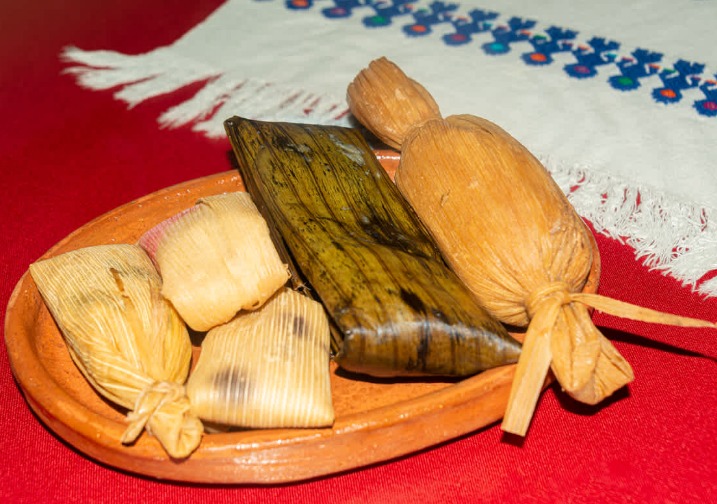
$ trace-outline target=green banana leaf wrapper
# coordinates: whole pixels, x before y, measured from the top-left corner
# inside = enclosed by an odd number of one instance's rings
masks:
[[[468,376],[490,368],[517,362],[521,347],[505,328],[482,307],[445,263],[430,236],[374,155],[369,145],[357,129],[334,126],[263,122],[234,117],[225,121],[225,129],[232,145],[245,186],[272,229],[274,242],[292,270],[295,287],[303,287],[322,302],[334,326],[332,345],[335,360],[344,370],[381,377],[404,376]]]

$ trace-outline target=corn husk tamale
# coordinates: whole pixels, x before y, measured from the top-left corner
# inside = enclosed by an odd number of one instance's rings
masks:
[[[516,361],[521,347],[495,319],[486,312],[443,261],[435,245],[379,163],[358,130],[340,127],[252,121],[236,117],[224,122],[238,161],[242,178],[260,210],[280,233],[283,242],[277,247],[287,249],[312,291],[317,294],[338,330],[334,332],[333,346],[336,362],[346,370],[377,376],[418,375],[445,375],[464,376]]]
[[[561,386],[574,398],[592,405],[633,380],[632,368],[591,322],[588,306],[619,316],[669,324],[714,327],[713,323],[657,313],[596,295],[581,293],[593,259],[589,232],[549,173],[525,147],[494,123],[474,116],[460,115],[442,118],[437,105],[428,92],[385,58],[380,58],[361,71],[348,88],[349,106],[355,117],[382,140],[401,151],[401,160],[395,176],[397,185],[434,237],[448,263],[488,310],[506,324],[528,327],[502,428],[524,436],[547,371],[550,366]]]
[[[196,366],[187,383],[187,392],[194,412],[204,420],[233,426],[263,428],[323,427],[333,424],[334,416],[331,396],[329,362],[330,354],[330,332],[327,318],[322,306],[313,300],[288,288],[283,288],[259,309],[251,312],[242,312],[231,321],[209,331],[202,343],[202,350]]]
[[[145,428],[158,439],[169,455],[176,458],[186,457],[199,445],[203,430],[202,424],[190,409],[183,385],[189,371],[191,355],[191,345],[187,329],[174,309],[160,294],[161,281],[149,257],[138,245],[123,244],[88,247],[69,252],[31,264],[30,271],[39,291],[62,333],[72,359],[85,377],[102,396],[128,410],[127,419],[129,425],[120,441],[131,444]]]
[[[228,321],[241,309],[257,309],[287,282],[289,275],[286,265],[282,263],[271,240],[267,224],[246,192],[233,192],[199,199],[194,206],[152,228],[140,238],[139,243],[149,254],[157,266],[162,277],[162,293],[174,306],[187,324],[194,330],[204,331]]]

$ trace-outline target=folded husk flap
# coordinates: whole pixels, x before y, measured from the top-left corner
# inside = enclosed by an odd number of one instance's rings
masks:
[[[517,360],[521,347],[495,319],[486,312],[443,261],[434,243],[374,156],[369,146],[357,130],[338,127],[252,121],[236,117],[225,121],[225,127],[237,158],[242,178],[258,207],[282,236],[277,248],[288,252],[310,287],[319,297],[339,331],[334,334],[335,360],[347,370],[379,376],[416,375],[468,375]]]
[[[150,259],[139,246],[127,244],[86,247],[31,264],[30,272],[67,345],[70,355],[80,371],[101,395],[128,410],[127,419],[129,425],[122,438],[122,443],[132,443],[145,428],[158,439],[169,455],[175,458],[187,457],[200,443],[203,430],[201,422],[191,412],[183,385],[189,370],[191,355],[191,345],[186,327],[171,305],[160,295],[161,281]]]
[[[549,366],[564,390],[579,401],[595,404],[634,379],[631,367],[592,323],[587,306],[615,315],[653,322],[698,327],[716,327],[713,323],[646,310],[594,294],[581,293],[593,261],[589,232],[549,173],[528,150],[504,130],[487,120],[466,114],[442,118],[431,95],[386,58],[378,58],[358,74],[348,88],[349,109],[357,119],[383,141],[401,150],[401,160],[395,176],[398,188],[432,234],[450,266],[487,309],[505,324],[528,326],[502,429],[524,436]]]

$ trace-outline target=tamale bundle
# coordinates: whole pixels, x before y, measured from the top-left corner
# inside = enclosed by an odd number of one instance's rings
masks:
[[[346,370],[378,376],[425,375],[466,376],[493,367],[516,362],[521,347],[494,318],[490,316],[443,261],[434,243],[381,166],[358,130],[340,127],[252,121],[236,117],[224,123],[235,153],[243,179],[256,204],[282,238],[277,248],[287,251],[311,291],[320,298],[337,330],[332,332],[332,347],[336,362]]]
[[[30,266],[30,272],[69,349],[70,356],[84,376],[103,397],[129,410],[127,417],[129,425],[122,437],[122,443],[133,443],[145,428],[157,438],[170,456],[177,458],[187,457],[199,444],[203,430],[202,423],[191,411],[183,386],[190,368],[191,344],[186,327],[172,306],[160,294],[161,280],[148,256],[138,245],[118,244],[84,248],[36,262]]]
[[[258,310],[241,313],[230,322],[210,330],[202,343],[202,350],[196,366],[187,383],[187,392],[194,412],[202,419],[231,426],[266,428],[318,427],[331,426],[334,418],[330,385],[329,360],[330,331],[325,312],[319,303],[288,288],[283,288]]]
[[[162,277],[162,294],[172,303],[186,323],[194,330],[204,331],[228,321],[240,310],[257,308],[286,283],[289,274],[272,243],[267,224],[246,192],[234,192],[202,198],[192,207],[151,229],[140,238],[139,243],[153,259]]]
[[[361,71],[347,89],[351,113],[383,141],[401,151],[401,160],[395,176],[397,186],[430,231],[447,262],[483,305],[503,323],[527,328],[502,428],[524,436],[549,366],[564,390],[578,400],[593,405],[634,379],[630,365],[592,323],[588,306],[617,316],[676,325],[714,327],[712,323],[654,312],[593,294],[581,293],[593,260],[589,231],[547,171],[528,150],[501,128],[487,120],[467,114],[442,118],[438,106],[428,92],[387,59],[380,58]]]

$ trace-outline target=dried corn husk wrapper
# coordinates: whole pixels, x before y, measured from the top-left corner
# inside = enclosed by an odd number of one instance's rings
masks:
[[[228,321],[241,309],[257,309],[289,279],[288,266],[282,263],[270,237],[268,226],[248,194],[244,192],[234,192],[202,198],[192,207],[153,228],[140,238],[139,243],[150,255],[160,271],[163,281],[162,294],[169,299],[187,324],[194,330],[204,331]]]
[[[329,355],[330,336],[328,322],[322,305],[288,288],[283,288],[261,308],[252,312],[243,312],[231,321],[208,332],[202,344],[202,350],[196,366],[187,384],[187,391],[196,414],[205,420],[234,426],[264,428],[322,427],[332,425],[334,418],[330,386]]]
[[[715,327],[712,323],[655,312],[596,295],[581,293],[593,261],[590,233],[563,193],[540,162],[512,136],[490,121],[466,114],[442,118],[433,98],[389,60],[382,58],[374,61],[356,77],[347,90],[351,113],[382,140],[401,151],[401,161],[395,177],[397,185],[436,240],[447,262],[487,309],[505,324],[528,327],[502,428],[510,433],[525,434],[549,366],[564,390],[578,400],[593,405],[634,379],[631,367],[591,321],[588,306],[622,317],[667,324]]]
[[[191,355],[191,343],[185,326],[174,309],[160,294],[161,280],[148,256],[138,245],[119,244],[83,248],[34,263],[30,267],[30,272],[49,310],[53,316],[67,344],[71,357],[84,376],[102,396],[129,410],[127,417],[129,425],[121,439],[122,443],[133,443],[145,428],[158,439],[169,455],[176,458],[186,457],[199,445],[203,430],[202,423],[191,411],[183,386],[189,370]]]

